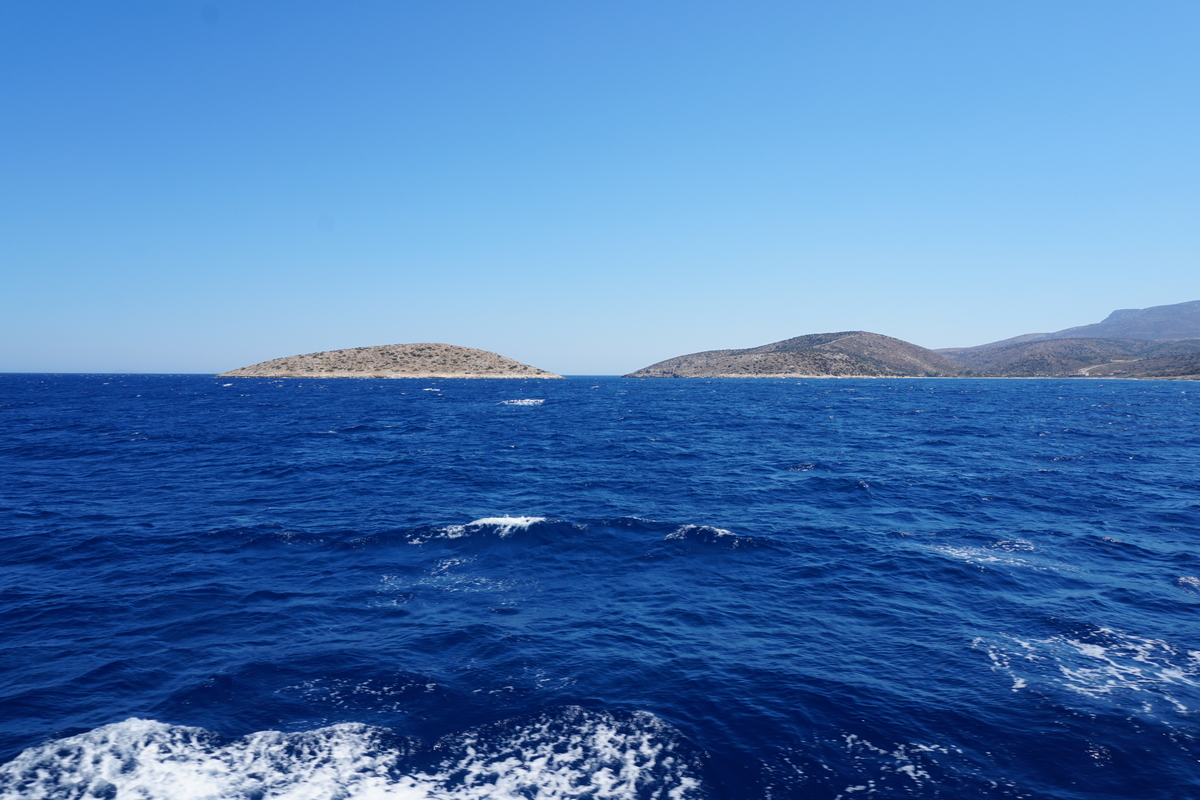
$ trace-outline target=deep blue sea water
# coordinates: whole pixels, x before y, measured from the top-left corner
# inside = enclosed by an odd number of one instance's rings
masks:
[[[1200,788],[1200,383],[1073,380],[283,380],[131,375],[0,375],[0,798],[843,798],[1195,798]]]

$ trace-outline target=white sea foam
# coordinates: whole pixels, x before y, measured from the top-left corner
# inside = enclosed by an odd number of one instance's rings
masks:
[[[879,746],[855,734],[846,734],[842,738],[844,752],[855,764],[859,773],[855,783],[842,789],[835,799],[848,800],[863,791],[866,795],[907,796],[913,794],[915,788],[937,782],[931,771],[940,771],[939,761],[955,761],[964,754],[960,748],[926,743],[901,743]]]
[[[1051,570],[1060,571],[1067,568],[1062,565],[1044,562],[1035,557],[1026,557],[1015,555],[1015,553],[1035,553],[1037,548],[1032,543],[1021,539],[996,541],[985,547],[972,545],[954,544],[925,544],[919,545],[939,554],[979,566],[986,565],[1001,565],[1023,567],[1038,570]]]
[[[502,537],[507,537],[519,530],[524,530],[537,523],[546,521],[545,517],[524,516],[520,517],[497,517],[481,518],[465,524],[457,524],[425,529],[413,534],[410,540],[413,544],[425,544],[434,540],[457,539],[470,536],[492,527]]]
[[[464,525],[456,525],[446,526],[443,530],[448,538],[456,538],[466,535],[472,531],[488,526],[495,527],[501,536],[507,536],[518,530],[528,529],[532,525],[540,522],[544,522],[546,518],[529,516],[515,517],[504,516],[478,519]]]
[[[1032,566],[1028,560],[1014,557],[1001,555],[985,548],[970,546],[947,545],[930,548],[943,555],[977,565],[982,564],[1005,564],[1017,566]]]
[[[638,712],[622,720],[606,713],[570,708],[513,726],[503,723],[447,738],[432,748],[362,724],[346,723],[303,733],[259,732],[230,742],[202,729],[134,718],[26,750],[0,769],[0,800],[53,800],[66,797],[90,800],[115,797],[127,800],[229,800],[267,797],[280,800],[485,800],[635,800],[688,800],[699,795],[700,783],[689,762],[675,751],[676,734],[652,715]]]
[[[539,406],[545,403],[545,399],[525,398],[502,401],[498,404],[516,406]]]
[[[1200,651],[1186,650],[1162,640],[1146,638],[1106,628],[1101,628],[1090,634],[1033,639],[1004,636],[974,639],[973,646],[988,653],[994,671],[1006,674],[1013,682],[1012,691],[1034,686],[1044,689],[1053,685],[1090,698],[1126,705],[1131,700],[1143,713],[1152,713],[1159,707],[1185,714],[1200,703]]]
[[[514,576],[502,578],[493,578],[481,576],[476,569],[470,567],[477,561],[476,557],[469,558],[450,558],[442,559],[429,569],[426,574],[417,580],[418,585],[433,587],[439,591],[453,593],[491,593],[506,596],[523,583],[527,583],[527,579]],[[381,591],[388,591],[388,583],[386,580],[381,587]],[[412,585],[407,582],[401,585],[406,587]]]
[[[735,549],[756,547],[759,543],[753,537],[738,535],[729,530],[705,525],[695,525],[687,524],[680,527],[663,537],[663,542],[680,542],[689,547],[715,547],[721,549]]]
[[[675,540],[684,539],[698,535],[708,537],[734,537],[735,535],[730,530],[704,525],[694,525],[688,524],[681,526],[677,529],[663,538],[666,540]]]

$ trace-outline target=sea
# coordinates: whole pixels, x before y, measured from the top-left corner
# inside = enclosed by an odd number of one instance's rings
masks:
[[[233,379],[199,375],[7,375],[0,389],[0,798],[536,800],[972,799],[1200,798],[1200,382],[1183,381],[932,379],[640,379],[577,376],[565,380]]]

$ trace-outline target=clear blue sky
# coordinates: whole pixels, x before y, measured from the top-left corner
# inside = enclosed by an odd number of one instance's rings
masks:
[[[434,341],[489,349],[562,374],[616,374],[689,351],[752,346],[806,333],[865,328],[930,347],[961,346],[1095,322],[1112,310],[1200,300],[1200,2],[913,2],[825,0],[820,2],[490,1],[352,2],[14,2],[0,3],[0,371],[215,372],[289,354],[375,344]]]

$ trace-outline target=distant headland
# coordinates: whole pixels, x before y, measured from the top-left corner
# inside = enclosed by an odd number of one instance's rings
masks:
[[[533,378],[558,379],[562,376],[528,365],[490,351],[438,343],[413,343],[365,347],[319,352],[283,357],[222,373],[217,377],[336,378]]]
[[[628,377],[781,378],[872,377],[1102,377],[1200,380],[1200,300],[1171,305],[1114,311],[1102,322],[1051,333],[1027,334],[980,346],[931,350],[898,339],[864,331],[812,334],[746,349],[704,351],[671,358],[629,373]]]
[[[1102,322],[1049,333],[1032,333],[973,347],[940,349],[939,353],[961,364],[967,374],[1000,377],[1104,377],[1200,380],[1200,300],[1140,309],[1115,310]]]

